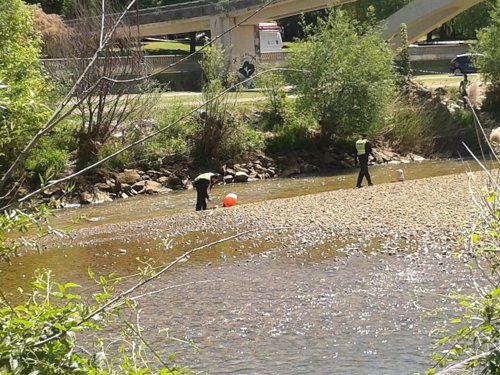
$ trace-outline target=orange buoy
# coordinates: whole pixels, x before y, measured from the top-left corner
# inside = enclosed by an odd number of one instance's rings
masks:
[[[223,206],[226,207],[230,207],[236,204],[237,202],[237,195],[233,193],[230,193],[226,195],[223,200]]]

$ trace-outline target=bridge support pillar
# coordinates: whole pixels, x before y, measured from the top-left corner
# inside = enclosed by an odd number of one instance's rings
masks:
[[[245,61],[252,63],[255,62],[256,52],[256,29],[254,25],[240,25],[224,35],[217,42],[222,45],[227,57],[230,62],[231,69],[235,70],[242,66]],[[212,38],[222,34],[236,25],[236,21],[235,17],[217,16],[210,19],[210,27]]]

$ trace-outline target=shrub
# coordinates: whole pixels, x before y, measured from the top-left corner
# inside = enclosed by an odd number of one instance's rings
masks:
[[[384,126],[373,130],[387,140],[394,149],[402,153],[412,152],[430,156],[437,153],[451,154],[455,156],[463,152],[462,141],[466,142],[469,146],[475,148],[478,144],[472,115],[470,111],[458,109],[451,111],[438,99],[421,98],[414,94],[400,94],[394,103]]]
[[[287,109],[287,100],[285,88],[285,81],[282,75],[276,72],[269,72],[258,77],[256,81],[256,85],[261,88],[262,88],[268,100],[264,109],[264,129],[273,131],[283,124],[285,117],[285,113]]]
[[[35,178],[41,176],[45,182],[46,181],[53,178],[65,169],[68,160],[68,156],[67,152],[49,147],[39,147],[32,152],[24,163],[27,170],[35,173]]]
[[[196,128],[196,121],[192,116],[179,122],[145,142],[137,145],[130,149],[119,154],[105,163],[107,167],[114,168],[122,168],[142,166],[162,165],[162,161],[166,156],[177,155],[186,155],[190,153],[192,149],[192,144]],[[152,133],[173,123],[190,110],[185,106],[173,106],[162,110],[153,117],[147,121],[141,126],[135,126],[131,124],[126,125],[121,139],[116,138],[104,146],[101,152],[101,157],[105,157],[130,144]]]
[[[266,147],[269,152],[275,153],[288,152],[294,150],[300,150],[314,147],[314,130],[319,128],[315,120],[311,114],[306,112],[302,112],[293,108],[286,112],[284,122],[271,137],[266,140]]]
[[[373,124],[382,122],[388,103],[392,100],[394,76],[391,64],[392,54],[386,43],[374,28],[360,25],[350,18],[342,11],[331,11],[326,21],[318,19],[318,26],[306,28],[307,38],[299,47],[297,52],[290,57],[289,66],[301,71],[295,77],[297,83],[298,103],[304,108],[311,111],[321,128],[323,145],[327,145],[332,135],[343,136],[366,130]]]

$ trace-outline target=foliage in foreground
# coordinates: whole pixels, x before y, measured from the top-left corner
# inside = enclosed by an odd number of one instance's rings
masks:
[[[49,99],[50,87],[47,83],[41,71],[39,60],[41,48],[40,39],[33,30],[33,13],[21,0],[1,0],[0,5],[0,28],[1,32],[0,45],[0,174],[6,171],[11,162],[17,155],[31,137],[37,132],[49,115]]]
[[[114,307],[110,309],[98,312],[99,307],[110,301],[115,287],[119,280],[113,277],[107,279],[102,276],[98,280],[90,270],[89,275],[94,279],[99,291],[93,294],[93,302],[89,303],[83,302],[81,296],[74,291],[80,286],[73,283],[60,284],[54,281],[50,271],[37,273],[27,302],[13,307],[2,294],[0,301],[0,373],[5,374],[20,374],[57,375],[82,374],[109,375],[116,374],[145,375],[154,374],[169,375],[194,374],[189,370],[171,363],[174,357],[164,358],[152,348],[142,335],[140,326],[134,326],[124,319],[120,337],[112,341],[99,338],[101,332],[110,325],[120,321],[123,308]],[[134,311],[133,303],[126,300],[125,307]]]
[[[498,251],[500,244],[500,211],[497,207],[500,203],[500,188],[495,177],[488,173],[485,181],[477,182],[473,175],[469,175],[472,196],[480,211],[480,218],[464,249],[457,255],[470,263],[472,286],[475,292],[471,294],[456,293],[449,296],[454,305],[461,309],[461,313],[449,321],[449,326],[443,329],[437,344],[441,350],[434,357],[437,364],[426,373],[430,375],[435,374],[438,368],[444,368],[440,374],[446,374],[458,369],[473,369],[482,374],[500,374],[500,255]]]

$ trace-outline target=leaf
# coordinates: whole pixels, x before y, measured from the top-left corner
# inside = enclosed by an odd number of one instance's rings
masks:
[[[75,283],[69,282],[63,285],[65,286],[63,287],[68,288],[77,287],[81,287],[81,286]]]
[[[100,284],[104,286],[107,285],[107,281],[105,277],[104,276],[100,276],[99,278]]]
[[[80,295],[70,294],[65,294],[64,297],[66,299],[79,299],[77,300],[81,299],[81,296]]]

